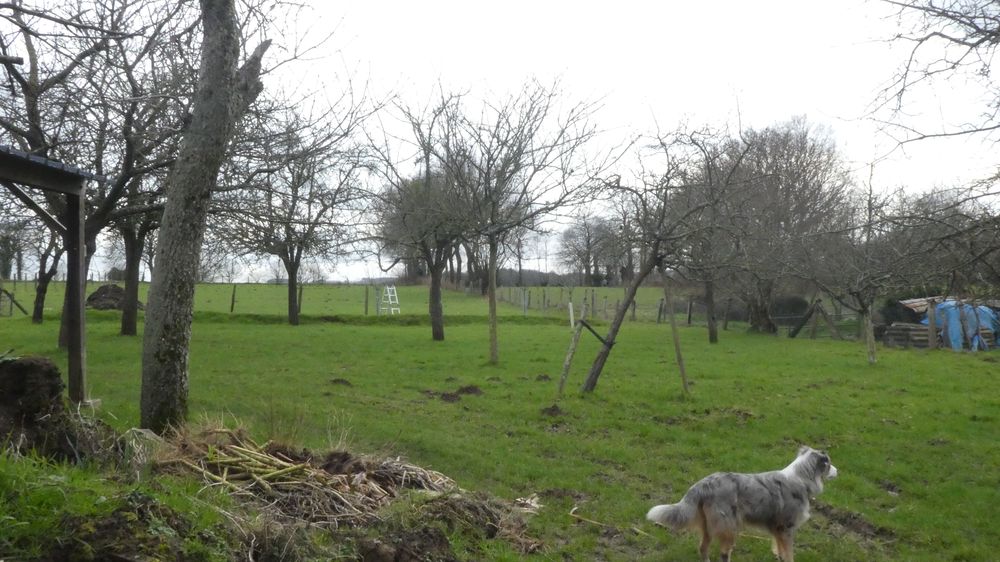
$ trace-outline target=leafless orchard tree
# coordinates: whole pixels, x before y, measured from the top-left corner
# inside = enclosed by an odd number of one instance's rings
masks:
[[[898,9],[898,20],[901,30],[892,40],[909,46],[908,56],[876,100],[876,109],[889,109],[894,119],[886,124],[901,133],[900,141],[907,142],[936,137],[947,137],[971,134],[988,134],[993,138],[1000,127],[997,110],[1000,105],[1000,87],[992,77],[992,64],[1000,39],[1000,5],[990,0],[882,0]],[[941,81],[960,77],[980,82],[990,97],[978,122],[968,122],[951,129],[929,132],[912,125],[905,113],[912,98]]]
[[[298,326],[300,304],[298,300],[299,274],[304,260],[312,258],[335,258],[349,237],[346,227],[360,211],[361,192],[359,174],[366,165],[366,156],[362,145],[355,140],[356,131],[365,115],[363,105],[345,95],[342,106],[337,105],[316,117],[308,117],[293,110],[282,111],[277,115],[267,115],[246,129],[253,130],[251,137],[238,140],[242,146],[227,168],[227,176],[239,178],[235,185],[227,186],[214,203],[213,230],[236,254],[278,258],[284,267],[287,286],[288,322]]]
[[[750,148],[741,159],[740,169],[730,180],[741,184],[742,201],[725,220],[735,234],[737,279],[748,309],[751,330],[764,333],[775,333],[777,329],[769,313],[775,292],[791,274],[788,259],[790,245],[812,233],[829,231],[835,228],[828,223],[837,208],[843,204],[844,194],[851,180],[831,136],[800,118],[761,130],[746,130],[741,137]],[[733,150],[743,152],[746,148],[736,145]]]
[[[608,163],[608,157],[589,159],[585,151],[598,132],[591,121],[595,106],[587,102],[563,107],[559,89],[531,82],[519,92],[495,103],[484,102],[476,114],[466,112],[463,99],[451,105],[441,124],[440,145],[433,147],[433,154],[459,190],[472,224],[471,234],[483,240],[489,312],[490,363],[499,363],[496,281],[502,247],[512,241],[512,234],[521,228],[539,225],[541,218],[569,204],[585,199]]]
[[[197,266],[210,200],[235,125],[264,87],[259,78],[263,56],[271,42],[267,40],[259,44],[240,67],[239,62],[241,48],[238,19],[233,0],[200,0],[202,39],[198,84],[192,102],[190,123],[186,130],[175,162],[167,178],[166,199],[156,250],[156,264],[149,292],[142,359],[141,426],[159,432],[184,421],[187,414],[188,377],[188,354]]]
[[[635,185],[627,185],[619,180],[608,184],[605,189],[608,197],[627,202],[631,210],[630,215],[634,217],[635,238],[630,245],[643,248],[643,256],[637,271],[627,289],[622,305],[618,308],[582,388],[583,393],[594,391],[605,364],[612,350],[628,309],[633,301],[638,290],[647,277],[659,268],[663,269],[682,252],[685,243],[698,228],[699,218],[706,210],[709,201],[690,197],[697,180],[698,155],[685,140],[683,132],[658,136],[651,147],[655,152],[641,155],[642,170]]]
[[[5,5],[0,11],[8,27],[0,44],[0,54],[25,53],[24,66],[5,62],[9,88],[14,95],[0,101],[0,124],[10,141],[26,151],[74,163],[109,179],[88,190],[86,227],[87,261],[93,254],[99,233],[114,222],[130,234],[127,218],[148,210],[148,190],[157,187],[143,178],[171,164],[186,110],[186,96],[193,78],[191,61],[184,56],[196,15],[188,4],[154,0],[115,2],[91,0],[84,2],[58,5],[18,3]],[[63,212],[61,199],[47,194],[42,204],[58,215]],[[44,301],[44,289],[37,296]]]
[[[1000,44],[1000,4],[987,0],[884,0],[897,9],[900,31],[892,40],[908,46],[907,56],[875,102],[876,115],[887,110],[889,115],[880,119],[901,144],[935,138],[974,136],[993,142],[1000,140],[1000,86],[993,75],[993,62]],[[900,217],[903,223],[919,227],[924,231],[938,230],[940,244],[974,248],[960,253],[973,256],[979,267],[988,269],[992,263],[989,258],[1000,252],[1000,222],[995,208],[1000,174],[995,174],[966,186],[950,197],[951,202],[935,209],[927,208],[928,214],[919,220],[911,211]],[[946,81],[961,83],[979,84],[986,97],[979,119],[965,119],[958,125],[935,123],[933,131],[915,125],[907,111],[920,94]],[[961,276],[961,270],[954,269],[952,275]]]
[[[706,210],[697,216],[698,228],[693,228],[684,253],[675,268],[690,279],[701,281],[704,291],[709,343],[718,343],[718,331],[716,315],[716,295],[718,282],[727,273],[733,274],[739,245],[738,218],[743,212],[749,192],[744,182],[755,177],[743,171],[744,161],[754,146],[741,137],[733,137],[724,131],[715,131],[706,128],[686,133],[680,140],[695,150],[697,166],[692,172],[692,184],[687,191],[690,207],[700,201]]]
[[[442,143],[442,121],[451,117],[451,106],[458,101],[458,96],[444,96],[434,107],[421,111],[399,105],[395,107],[412,135],[401,146],[415,146],[420,170],[415,175],[404,171],[406,158],[398,154],[384,129],[381,140],[369,137],[375,155],[373,168],[383,188],[373,197],[377,228],[374,238],[379,242],[379,253],[388,256],[392,264],[414,258],[424,262],[430,279],[428,309],[434,342],[445,340],[442,294],[444,273],[470,227],[467,210],[463,204],[456,183],[447,168],[439,159],[444,150]]]

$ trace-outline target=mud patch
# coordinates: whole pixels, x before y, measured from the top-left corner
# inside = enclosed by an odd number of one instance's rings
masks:
[[[565,412],[556,404],[551,405],[551,406],[541,409],[541,414],[546,416],[553,417],[557,417],[565,415]]]
[[[901,494],[901,489],[894,483],[890,481],[885,480],[878,481],[879,488],[880,487],[892,496],[897,496]]]
[[[429,397],[437,397],[443,401],[451,403],[460,401],[462,396],[469,395],[482,395],[483,393],[482,389],[475,385],[467,385],[459,388],[452,392],[438,392],[431,390],[423,390],[422,394]]]
[[[434,527],[424,527],[414,530],[406,530],[385,534],[377,539],[366,539],[361,541],[358,546],[358,552],[362,562],[420,562],[424,561],[447,562],[457,562],[458,560],[442,530]]]
[[[829,521],[832,533],[842,535],[850,534],[856,536],[864,541],[873,542],[886,542],[895,539],[895,533],[890,529],[878,526],[866,520],[861,514],[837,508],[821,502],[814,501],[811,506],[814,512],[820,514]]]
[[[344,386],[351,387],[354,385],[349,381],[342,378],[334,378],[329,381],[330,384]]]

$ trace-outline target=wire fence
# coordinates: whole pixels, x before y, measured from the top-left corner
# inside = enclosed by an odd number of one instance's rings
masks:
[[[498,300],[506,309],[507,315],[518,310],[523,317],[539,316],[568,318],[571,305],[575,319],[584,311],[587,321],[608,322],[612,320],[624,301],[624,291],[620,288],[589,289],[585,288],[569,289],[562,287],[537,288],[505,287],[498,290]],[[669,315],[673,314],[678,324],[692,326],[706,326],[708,315],[707,305],[690,296],[676,296],[668,305],[660,288],[643,288],[625,313],[625,321],[665,323],[669,321]],[[826,314],[829,321],[813,313],[808,319],[804,311],[798,314],[771,315],[777,327],[777,335],[798,337],[851,339],[857,337],[859,324],[856,313],[849,311],[832,311]],[[716,303],[716,320],[719,327],[725,330],[731,324],[746,327],[746,311],[736,300],[728,298]]]

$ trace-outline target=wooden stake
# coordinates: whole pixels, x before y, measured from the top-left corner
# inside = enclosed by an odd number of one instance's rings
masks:
[[[562,397],[565,383],[568,377],[569,370],[579,342],[583,327],[582,321],[576,325],[564,363],[562,372],[558,388],[557,399]],[[570,313],[572,319],[572,303],[570,303]],[[585,314],[586,310],[586,305],[584,305],[584,309],[581,313]]]

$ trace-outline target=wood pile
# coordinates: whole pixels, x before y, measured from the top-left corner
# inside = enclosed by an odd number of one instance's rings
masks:
[[[886,346],[891,347],[901,347],[908,348],[912,347],[921,348],[928,348],[928,328],[925,324],[896,322],[889,326],[886,330],[883,341]]]
[[[885,345],[889,347],[918,348],[928,348],[928,327],[924,324],[920,324],[896,322],[887,328],[883,341]],[[990,330],[984,327],[980,329],[980,335],[987,344],[989,349],[993,349],[996,345],[995,334]],[[939,340],[938,347],[943,346]]]

